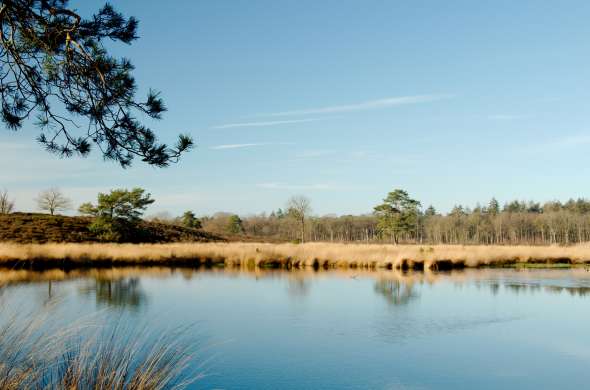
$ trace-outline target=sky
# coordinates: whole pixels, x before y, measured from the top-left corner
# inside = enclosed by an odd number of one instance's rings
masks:
[[[177,133],[191,133],[198,146],[178,164],[161,170],[138,162],[126,170],[94,153],[90,157],[62,160],[45,152],[34,140],[39,131],[30,120],[19,132],[0,129],[0,187],[8,190],[20,211],[34,211],[36,194],[49,187],[58,187],[77,204],[96,199],[96,193],[122,187],[144,187],[157,200],[148,213],[194,211],[198,216],[223,211],[247,215],[282,208],[290,196],[302,194],[310,198],[315,214],[366,214],[392,190],[401,187],[423,203],[444,212],[459,204],[471,206],[495,196],[501,203],[515,199],[542,201],[590,196],[590,1],[499,1],[489,2],[457,1],[297,0],[206,1],[178,0],[171,2],[129,0],[112,2],[116,9],[139,19],[139,39],[129,46],[121,44],[108,45],[114,54],[132,59],[141,97],[151,87],[161,92],[169,111],[153,127],[163,141],[173,142]],[[70,1],[84,16],[101,7],[103,1]]]

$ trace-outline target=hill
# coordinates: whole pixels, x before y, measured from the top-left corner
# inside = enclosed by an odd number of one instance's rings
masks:
[[[87,228],[93,220],[88,217],[53,216],[45,214],[21,213],[0,215],[0,241],[22,243],[71,242],[75,243],[86,242],[99,242],[98,237]],[[221,237],[200,230],[162,223],[141,221],[138,229],[141,233],[137,235],[135,242],[150,243],[183,242],[200,242],[225,241]]]

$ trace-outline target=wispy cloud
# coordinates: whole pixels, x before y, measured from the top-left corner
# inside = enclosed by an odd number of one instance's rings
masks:
[[[491,115],[488,115],[487,119],[494,120],[512,120],[525,118],[529,115],[509,114],[495,114]]]
[[[341,187],[323,183],[317,184],[291,184],[279,182],[271,182],[267,183],[261,183],[256,186],[267,189],[284,190],[296,190],[300,191],[317,190],[321,191],[340,190],[344,189]]]
[[[374,161],[382,160],[390,157],[382,155],[381,154],[365,150],[350,151],[327,149],[307,149],[294,154],[292,158],[284,160],[286,161],[297,162],[312,160],[320,160],[324,163],[328,164],[357,163],[362,160],[370,159]]]
[[[296,155],[297,158],[306,159],[310,159],[327,156],[333,155],[337,153],[336,150],[326,149],[321,149],[315,150],[305,150],[301,152]]]
[[[240,144],[227,144],[212,146],[208,149],[213,150],[218,150],[237,149],[255,147],[263,146],[280,145],[292,145],[292,143],[244,143]]]
[[[553,146],[564,147],[572,147],[586,145],[590,144],[590,134],[578,134],[574,135],[569,135],[557,140],[553,144]]]
[[[428,95],[422,95],[395,97],[386,98],[344,105],[331,106],[279,112],[274,113],[262,114],[259,116],[291,116],[304,115],[327,114],[376,109],[404,105],[425,103],[452,98],[454,95],[442,94],[430,94]]]
[[[212,129],[228,129],[232,128],[255,127],[262,127],[277,126],[281,125],[302,123],[318,121],[323,119],[317,118],[311,118],[307,119],[291,120],[267,121],[252,122],[234,123],[226,124],[212,127]]]
[[[236,149],[253,147],[265,145],[264,143],[245,143],[241,144],[230,144],[218,145],[210,147],[209,149],[214,150]]]
[[[543,153],[554,153],[566,150],[580,148],[578,147],[583,147],[587,148],[590,143],[590,134],[571,134],[559,138],[555,138],[549,141],[545,141],[540,143],[532,144],[518,148],[518,152]]]

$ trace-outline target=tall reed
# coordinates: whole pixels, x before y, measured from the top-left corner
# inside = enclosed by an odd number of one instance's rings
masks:
[[[36,263],[44,267],[58,266],[69,263],[91,266],[104,262],[115,265],[151,264],[149,265],[181,264],[191,266],[202,264],[220,264],[249,267],[274,265],[300,267],[369,267],[398,268],[406,264],[411,267],[418,264],[423,268],[436,267],[442,264],[472,267],[491,265],[501,265],[514,263],[559,262],[578,264],[590,262],[590,244],[570,246],[512,246],[406,245],[350,244],[326,243],[285,244],[243,243],[230,243],[125,244],[38,244],[24,245],[4,243],[0,245],[0,265],[18,262]]]
[[[30,316],[14,316],[8,319],[3,316],[0,326],[0,390],[43,390],[47,389],[70,390],[148,390],[183,389],[200,377],[190,369],[194,356],[190,344],[184,344],[183,330],[172,331],[155,338],[146,333],[126,331],[122,325],[108,326],[75,326],[54,330],[48,320],[47,311]]]

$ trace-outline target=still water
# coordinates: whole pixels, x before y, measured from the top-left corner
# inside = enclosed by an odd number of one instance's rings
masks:
[[[163,331],[175,326],[190,325],[200,349],[195,363],[205,376],[190,387],[198,389],[535,389],[544,388],[577,389],[590,388],[590,273],[583,269],[557,270],[471,270],[448,273],[351,272],[329,271],[264,272],[175,270],[165,268],[34,272],[22,271],[0,271],[0,301],[24,311],[51,306],[52,316],[65,324],[86,316],[121,317],[129,325]]]

